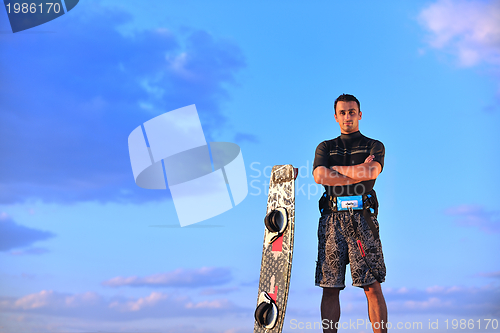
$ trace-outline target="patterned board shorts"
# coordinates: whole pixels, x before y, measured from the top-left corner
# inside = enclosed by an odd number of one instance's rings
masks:
[[[318,259],[316,267],[316,273],[315,282],[316,286],[345,289],[345,278],[346,266],[350,263],[351,267],[352,285],[359,287],[369,285],[377,281],[366,264],[367,260],[370,265],[372,270],[378,275],[382,283],[385,279],[386,271],[380,239],[375,239],[371,230],[367,224],[362,214],[358,212],[354,212],[354,218],[358,225],[358,234],[361,235],[361,240],[366,256],[366,261],[362,257],[356,241],[352,236],[354,231],[348,212],[338,212],[334,213],[322,215],[319,221],[318,236]],[[371,217],[377,229],[379,228],[378,220],[374,217]]]

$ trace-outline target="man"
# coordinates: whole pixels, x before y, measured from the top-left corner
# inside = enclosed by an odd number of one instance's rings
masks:
[[[316,183],[324,185],[325,191],[320,201],[321,216],[318,231],[318,257],[315,284],[323,288],[321,310],[323,329],[325,333],[337,332],[340,313],[339,293],[345,286],[345,277],[346,265],[350,263],[353,285],[364,289],[367,298],[369,318],[374,332],[386,332],[387,308],[380,284],[385,278],[385,265],[380,240],[378,236],[379,227],[376,217],[378,205],[373,187],[376,179],[383,169],[385,149],[381,142],[363,136],[359,131],[359,121],[362,117],[359,100],[351,95],[343,94],[337,98],[334,104],[334,116],[340,127],[341,135],[337,138],[320,143],[316,150],[313,173]]]

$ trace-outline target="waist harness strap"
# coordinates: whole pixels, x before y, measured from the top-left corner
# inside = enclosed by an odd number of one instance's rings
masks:
[[[371,218],[371,216],[377,217],[378,211],[378,203],[375,192],[372,191],[367,194],[362,195],[362,204],[363,216],[371,230],[375,239],[379,239],[379,234],[377,229]],[[321,198],[319,202],[319,208],[321,214],[327,214],[339,211],[338,207],[342,199],[339,198],[352,198],[350,197],[340,197],[330,196],[325,192]]]
[[[374,193],[371,194],[363,195],[363,216],[364,218],[371,230],[375,239],[375,240],[379,239],[379,234],[377,229],[371,217],[374,216],[376,219],[378,212],[378,203],[377,201]]]

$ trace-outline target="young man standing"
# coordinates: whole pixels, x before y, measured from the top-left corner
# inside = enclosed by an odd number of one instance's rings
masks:
[[[353,285],[364,289],[368,303],[368,313],[374,333],[387,332],[387,308],[380,284],[384,281],[386,272],[380,239],[378,234],[379,228],[377,218],[378,204],[373,186],[384,165],[385,148],[381,142],[366,137],[359,132],[359,121],[362,116],[359,101],[352,95],[343,94],[337,98],[334,104],[334,116],[340,127],[341,135],[337,138],[320,143],[316,149],[313,174],[316,183],[324,185],[325,191],[320,201],[321,218],[319,222],[318,235],[319,240],[315,284],[323,288],[321,312],[324,333],[337,332],[340,313],[339,293],[345,286],[346,265],[350,263]]]

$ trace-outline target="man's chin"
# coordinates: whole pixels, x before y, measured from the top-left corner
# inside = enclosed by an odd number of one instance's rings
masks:
[[[353,133],[357,131],[358,130],[351,126],[347,126],[349,127],[343,127],[342,130],[343,133],[348,134]]]

